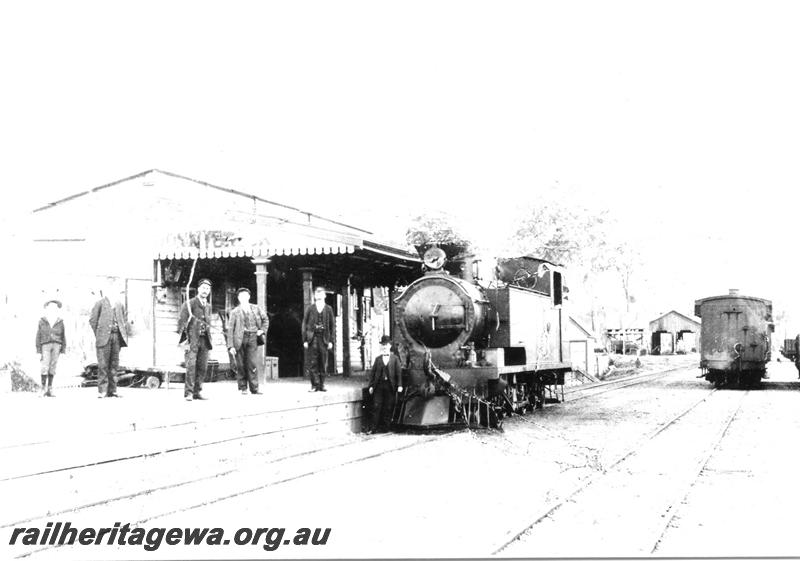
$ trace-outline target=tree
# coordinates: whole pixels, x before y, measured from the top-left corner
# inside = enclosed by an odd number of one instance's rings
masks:
[[[641,264],[640,255],[629,238],[628,231],[622,229],[610,210],[601,206],[592,208],[573,202],[564,202],[563,193],[554,190],[545,193],[535,202],[521,208],[516,228],[511,237],[513,251],[543,258],[568,268],[569,278],[575,282],[578,290],[572,292],[579,299],[584,298],[579,306],[590,314],[593,330],[597,329],[596,319],[606,307],[612,310],[622,308],[627,313],[635,299],[634,290],[636,275]]]
[[[630,304],[635,302],[636,300],[632,292],[631,282],[636,272],[641,266],[641,256],[637,249],[627,240],[623,240],[610,247],[608,252],[609,258],[609,266],[619,275],[625,299],[626,312],[630,312]]]
[[[454,226],[455,218],[449,214],[439,210],[421,214],[411,219],[411,223],[406,232],[406,240],[408,244],[418,247],[431,244],[444,245],[453,245],[471,247],[472,243],[462,231]]]
[[[500,241],[495,248],[482,247],[483,238],[470,233],[471,225],[467,222],[458,225],[457,218],[445,212],[429,212],[413,218],[406,234],[406,240],[410,245],[420,246],[432,243],[461,245],[472,249],[479,248],[496,257],[517,257],[528,255],[544,259],[567,267],[567,285],[571,287],[570,298],[577,308],[590,315],[593,330],[597,329],[596,319],[603,317],[607,311],[630,312],[630,305],[636,301],[637,274],[641,263],[641,257],[627,230],[622,229],[610,209],[597,204],[595,208],[564,199],[563,192],[554,189],[538,193],[535,202],[518,205],[493,224]]]
[[[553,202],[543,201],[522,209],[522,216],[519,220],[517,229],[512,236],[513,246],[516,251],[536,256],[558,264],[580,266],[588,271],[597,271],[606,269],[603,257],[606,246],[606,232],[607,212],[592,212],[584,207],[566,205],[562,202]]]

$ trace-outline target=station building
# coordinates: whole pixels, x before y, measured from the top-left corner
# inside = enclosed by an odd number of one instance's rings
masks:
[[[17,238],[22,241],[18,250],[30,257],[16,277],[16,287],[7,291],[13,301],[5,303],[19,326],[20,345],[33,337],[44,298],[58,297],[62,302],[70,354],[84,364],[95,361],[94,340],[87,319],[103,283],[110,281],[124,293],[133,334],[120,359],[123,366],[180,371],[184,354],[178,345],[177,322],[180,305],[194,295],[197,280],[207,276],[213,283],[211,298],[214,321],[212,358],[223,370],[229,363],[222,327],[223,320],[236,304],[236,289],[249,287],[253,301],[266,310],[270,318],[266,354],[277,359],[277,369],[267,369],[269,378],[303,376],[300,327],[304,306],[311,302],[313,286],[323,285],[336,314],[337,334],[329,368],[345,374],[369,367],[381,336],[392,328],[388,303],[395,287],[406,284],[419,275],[421,262],[415,253],[380,242],[366,230],[252,194],[159,170],[150,170],[49,203],[35,210]]]

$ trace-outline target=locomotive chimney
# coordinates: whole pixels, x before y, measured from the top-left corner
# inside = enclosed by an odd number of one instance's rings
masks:
[[[738,296],[739,294],[739,289],[735,288],[731,288],[733,289],[729,289],[729,295],[732,296]]]

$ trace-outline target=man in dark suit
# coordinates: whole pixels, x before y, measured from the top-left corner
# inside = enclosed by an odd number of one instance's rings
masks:
[[[265,337],[269,322],[268,318],[261,308],[250,303],[250,290],[246,288],[241,288],[236,292],[239,304],[231,313],[228,325],[228,336],[229,352],[237,358],[237,377],[238,387],[243,395],[247,395],[249,386],[249,393],[260,394],[257,369],[258,367],[257,356],[259,344],[258,337]]]
[[[402,368],[398,357],[391,353],[391,338],[384,335],[381,339],[381,355],[377,356],[373,364],[368,389],[373,398],[373,427],[368,432],[372,433],[378,430],[385,430],[390,424],[397,394],[402,392]]]
[[[117,392],[117,369],[119,365],[119,357],[121,348],[127,346],[129,333],[128,326],[127,312],[123,303],[124,297],[124,291],[113,291],[113,283],[109,281],[100,292],[101,297],[95,304],[90,314],[89,322],[96,339],[96,348],[98,368],[98,382],[99,398],[108,397],[120,397]],[[114,299],[113,305],[110,298]]]
[[[211,307],[208,299],[211,292],[212,285],[210,280],[204,278],[199,281],[196,296],[187,301],[181,308],[178,324],[178,331],[181,335],[179,343],[188,342],[189,347],[186,354],[186,370],[184,396],[187,401],[207,399],[201,393],[207,367],[209,350],[211,350]]]
[[[327,391],[324,386],[325,375],[327,370],[328,351],[333,348],[333,339],[335,328],[335,320],[332,308],[325,303],[325,288],[319,285],[314,292],[314,302],[306,307],[301,328],[303,336],[303,344],[306,354],[306,364],[311,380],[312,388],[308,391]]]

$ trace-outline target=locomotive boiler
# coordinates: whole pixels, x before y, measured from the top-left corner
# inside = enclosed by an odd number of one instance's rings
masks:
[[[757,385],[766,375],[766,366],[770,359],[771,345],[771,334],[774,330],[771,301],[761,298],[739,295],[737,290],[731,290],[729,295],[704,298],[695,302],[695,315],[701,317],[700,360],[701,376],[717,387],[730,386],[739,387]]]
[[[542,407],[548,399],[557,399],[559,387],[563,394],[564,373],[571,369],[568,354],[568,345],[562,336],[564,287],[562,270],[552,263],[531,257],[499,260],[488,279],[483,279],[477,269],[477,263],[468,257],[457,262],[450,272],[445,268],[446,254],[441,248],[433,247],[424,254],[425,274],[405,288],[394,301],[395,343],[406,371],[406,392],[400,406],[399,424],[409,426],[467,425],[499,427],[505,415]]]

